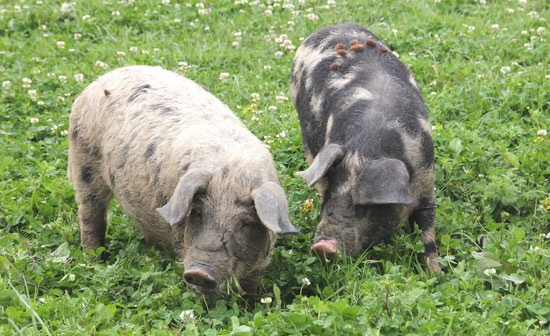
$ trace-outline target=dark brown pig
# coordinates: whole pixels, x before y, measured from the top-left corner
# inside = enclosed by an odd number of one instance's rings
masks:
[[[355,255],[388,237],[407,217],[412,226],[416,222],[420,228],[430,271],[438,269],[434,227],[435,202],[434,189],[434,155],[430,124],[425,106],[413,75],[377,36],[359,25],[343,24],[324,28],[310,35],[297,50],[293,65],[291,89],[292,97],[299,114],[304,147],[310,166],[306,171],[297,174],[311,186],[316,184],[322,196],[321,220],[314,241],[313,250],[320,253],[343,253]]]

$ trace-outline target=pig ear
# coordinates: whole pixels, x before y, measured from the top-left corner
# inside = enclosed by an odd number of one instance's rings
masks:
[[[417,203],[410,191],[409,186],[409,175],[405,165],[402,161],[396,159],[385,158],[381,159],[367,161],[363,172],[359,175],[358,180],[352,190],[353,203],[362,205],[377,204],[400,204],[413,205]]]
[[[324,146],[314,159],[310,167],[306,170],[301,172],[297,172],[296,175],[301,178],[310,186],[312,186],[320,180],[327,172],[333,165],[337,163],[344,157],[345,153],[344,147],[337,144],[330,144],[325,146]]]
[[[190,171],[183,175],[177,185],[173,194],[167,204],[160,208],[156,209],[160,214],[171,226],[182,222],[189,212],[191,208],[194,195],[198,192],[206,189],[211,179],[211,174],[203,172],[194,171]]]
[[[297,234],[301,233],[291,224],[289,217],[287,200],[284,192],[281,186],[272,182],[267,182],[252,191],[251,196],[254,201],[256,211],[263,225],[267,227],[270,230],[278,234]]]

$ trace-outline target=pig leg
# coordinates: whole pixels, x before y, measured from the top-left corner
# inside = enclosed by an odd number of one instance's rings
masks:
[[[409,222],[412,226],[413,221],[417,223],[421,232],[421,240],[424,245],[424,255],[427,259],[426,261],[430,274],[432,274],[440,269],[439,263],[434,260],[438,257],[435,239],[434,221],[435,215],[435,204],[433,201],[429,202],[421,202],[420,206],[412,212]]]
[[[72,173],[76,173],[77,177],[73,178],[76,195],[76,200],[79,205],[78,209],[79,215],[81,234],[81,243],[83,250],[94,250],[99,247],[104,246],[107,223],[107,211],[112,194],[111,190],[103,180],[100,174],[97,165],[89,164],[81,164],[78,168],[74,169]]]

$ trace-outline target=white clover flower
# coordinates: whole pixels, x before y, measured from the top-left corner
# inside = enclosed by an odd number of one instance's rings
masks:
[[[65,101],[65,97],[61,96],[58,96],[57,99],[62,102]]]
[[[302,279],[302,282],[301,280],[302,285],[309,286],[311,284],[310,280],[306,277]]]
[[[526,5],[527,1],[528,0],[519,0],[519,5],[523,7]]]
[[[307,14],[306,16],[309,20],[314,21],[315,21],[319,20],[319,16],[313,13],[309,13],[311,14]]]
[[[280,95],[278,96],[275,97],[275,98],[277,102],[277,103],[282,104],[283,102],[288,100],[288,97]]]
[[[57,132],[58,128],[58,126],[57,125],[53,125],[51,128],[52,133],[53,133]]]
[[[209,26],[205,26],[204,29],[204,31],[209,31],[210,29],[210,27]]]
[[[545,33],[544,32],[546,31],[546,28],[544,27],[538,27],[536,31],[537,33],[537,34],[541,35]]]
[[[232,44],[233,47],[237,49],[239,46],[239,41],[233,41]]]
[[[179,314],[180,319],[192,319],[194,318],[194,314],[193,310],[184,310]]]
[[[264,65],[263,68],[266,72],[267,71],[271,70],[271,66],[269,65]]]
[[[35,100],[37,97],[37,91],[35,90],[28,90],[29,97],[33,100]]]
[[[118,58],[120,58],[120,59],[126,56],[125,52],[121,51],[117,51],[116,53]]]
[[[92,19],[90,15],[84,15],[82,18],[82,20],[87,22],[91,22]]]
[[[492,268],[488,269],[487,268],[484,272],[485,275],[487,276],[491,276],[495,274],[496,274],[497,270],[496,272],[496,269]]]
[[[57,43],[56,43],[58,48],[60,49],[64,49],[65,45],[65,42],[63,41],[57,41]]]
[[[43,106],[41,105],[45,105],[45,102],[43,101],[38,101],[37,104],[38,105]]]
[[[227,83],[227,81],[229,77],[229,73],[225,72],[221,72],[219,76],[219,80],[223,83]]]
[[[510,66],[505,66],[501,68],[500,71],[505,74],[509,72],[511,70]]]
[[[277,107],[272,105],[267,108],[269,111],[276,111],[277,109]]]
[[[537,135],[542,136],[546,136],[547,134],[547,130],[543,129],[537,131]]]
[[[480,0],[480,4],[483,5],[487,4],[486,3],[486,0]]]
[[[129,48],[130,52],[137,52],[138,48],[139,47],[133,46],[132,46]]]
[[[260,99],[260,95],[257,93],[252,93],[251,96],[252,97],[252,101],[254,101],[254,102],[259,100]]]
[[[30,122],[31,124],[35,124],[39,122],[39,119],[34,117],[32,118],[30,118]]]
[[[110,14],[113,16],[120,16],[120,12],[118,11],[114,11]]]
[[[181,70],[183,70],[185,72],[190,67],[188,63],[186,62],[178,62],[178,64]]]
[[[267,9],[264,11],[264,15],[266,16],[270,16],[272,15],[272,11],[271,9]]]
[[[437,35],[439,34],[435,34],[434,36],[434,40],[437,44],[438,43],[441,41],[439,36]]]
[[[147,50],[141,50],[141,53],[145,55],[148,55],[150,52]]]
[[[170,0],[162,0],[162,2],[161,3],[166,6],[168,6],[170,4]]]
[[[7,80],[2,82],[2,87],[7,88],[9,88],[11,85],[11,81]]]
[[[539,16],[538,12],[534,11],[530,11],[532,12],[527,13],[528,16],[532,18],[535,18]]]
[[[280,51],[276,51],[278,52],[275,52],[275,57],[278,58],[282,58],[283,54],[284,53]]]
[[[67,78],[66,76],[60,75],[59,77],[58,75],[58,80],[61,82],[66,82]]]
[[[66,13],[72,9],[73,7],[74,6],[70,3],[62,3],[61,7],[61,11],[62,13]]]
[[[83,36],[79,33],[75,33],[74,35],[74,39],[79,39]]]
[[[32,85],[32,80],[28,78],[23,78],[22,80],[23,84],[22,87],[25,88],[30,88],[31,83]]]
[[[468,26],[468,32],[471,33],[475,30],[475,27],[473,26]]]
[[[506,11],[511,14],[515,12],[516,11],[512,8],[507,8]]]
[[[75,74],[74,77],[75,81],[79,82],[77,83],[82,83],[83,81],[83,74]]]
[[[263,298],[259,301],[262,303],[266,304],[270,304],[272,302],[272,298],[270,297],[266,297],[264,298]]]
[[[493,32],[497,32],[499,30],[499,26],[498,24],[495,24],[491,25],[491,27]]]
[[[59,133],[63,136],[67,136],[68,134],[68,130],[64,130]]]
[[[109,66],[105,63],[101,61],[97,60],[96,60],[95,64],[105,69]]]

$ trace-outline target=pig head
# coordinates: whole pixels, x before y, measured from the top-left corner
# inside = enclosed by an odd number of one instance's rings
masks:
[[[319,182],[323,198],[321,221],[318,227],[314,241],[313,250],[336,253],[344,252],[348,255],[355,255],[372,245],[381,241],[390,235],[399,225],[407,215],[409,209],[417,204],[409,189],[409,175],[403,161],[391,158],[382,158],[362,161],[352,153],[348,153],[344,147],[336,144],[331,144],[324,147],[316,157],[309,169],[296,174],[311,186]]]
[[[242,288],[247,294],[255,291],[263,271],[269,262],[271,252],[277,234],[299,233],[290,223],[286,198],[282,188],[277,183],[267,182],[254,185],[245,179],[236,177],[239,183],[230,183],[231,178],[223,178],[212,172],[190,171],[181,178],[172,196],[167,204],[157,210],[172,227],[174,238],[174,248],[184,264],[184,279],[198,291],[207,294],[224,290],[228,283]]]

